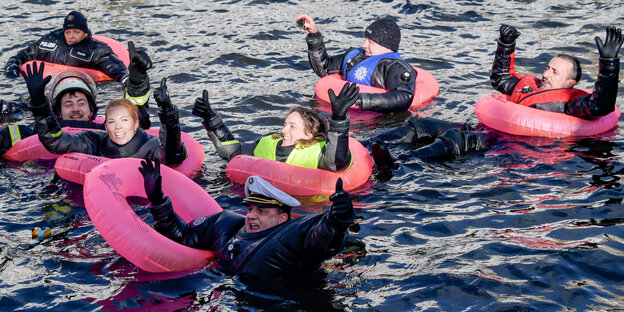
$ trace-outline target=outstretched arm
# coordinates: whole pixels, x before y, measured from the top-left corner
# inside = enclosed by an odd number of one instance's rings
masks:
[[[148,76],[147,72],[152,66],[152,62],[149,56],[145,51],[137,50],[133,41],[128,41],[128,48],[130,63],[128,67],[129,77],[125,82],[126,90],[125,97],[138,107],[140,128],[147,129],[151,128],[151,123],[149,113],[149,98],[151,93],[149,76]]]
[[[128,71],[125,65],[121,59],[115,54],[109,46],[102,42],[99,42],[98,48],[96,49],[92,60],[94,67],[102,72],[114,80],[118,82],[123,83],[128,77]]]
[[[308,56],[310,64],[313,70],[319,77],[323,77],[329,75],[329,74],[340,73],[343,58],[347,54],[343,54],[338,56],[330,57],[327,52],[324,44],[323,37],[319,31],[313,19],[306,14],[302,14],[296,19],[299,21],[304,20],[303,28],[307,34],[306,41],[308,48]]]
[[[224,123],[220,114],[213,111],[210,105],[208,92],[207,90],[203,90],[201,98],[197,98],[192,110],[192,114],[202,118],[202,123],[207,131],[208,136],[212,142],[221,158],[227,161],[231,160],[235,156],[241,154],[241,144],[232,134]]]
[[[178,108],[172,104],[169,95],[166,84],[166,78],[163,78],[159,87],[154,90],[154,98],[159,108],[158,115],[161,123],[160,134],[161,145],[164,143],[165,161],[168,164],[180,164],[187,156],[185,148],[181,141],[181,137]]]
[[[500,36],[497,46],[494,62],[492,67],[490,79],[492,87],[503,94],[511,95],[514,88],[520,79],[520,75],[515,73],[514,59],[515,51],[515,45],[516,39],[520,34],[515,27],[503,24],[499,28]]]
[[[22,64],[28,61],[33,60],[38,53],[39,49],[39,43],[44,38],[40,38],[40,39],[33,43],[32,43],[27,47],[21,50],[15,55],[9,58],[5,66],[5,76],[11,79],[16,78],[20,75],[19,69]]]
[[[319,161],[319,168],[332,171],[339,171],[349,166],[351,162],[351,155],[348,140],[349,136],[350,120],[347,115],[348,109],[355,104],[359,96],[359,89],[356,84],[346,82],[337,97],[332,89],[328,91],[332,108],[332,114],[329,120],[329,130],[327,134],[327,141],[322,151],[321,158]]]
[[[203,220],[194,221],[187,224],[174,212],[171,200],[165,196],[162,190],[162,177],[160,173],[160,161],[156,159],[154,165],[150,159],[141,160],[141,167],[138,168],[143,177],[146,195],[150,203],[148,208],[154,219],[154,227],[158,232],[171,239],[177,242],[193,248],[197,248],[207,250],[211,249],[213,241],[212,236],[213,220],[217,219],[217,215],[209,218],[202,218]]]
[[[342,248],[347,235],[347,230],[349,226],[355,219],[355,213],[349,193],[343,190],[343,184],[341,178],[338,178],[336,185],[336,192],[329,197],[333,203],[330,209],[309,232],[306,238],[304,249],[311,256],[318,257],[322,259],[326,259],[338,253]]]
[[[618,53],[624,41],[624,36],[621,29],[617,29],[612,26],[606,28],[606,37],[604,42],[598,37],[595,38],[600,55],[599,62],[599,71],[597,79],[594,85],[594,89],[591,95],[580,97],[568,103],[567,103],[564,113],[586,119],[591,119],[607,115],[615,110],[616,99],[618,90],[618,86],[620,62]]]

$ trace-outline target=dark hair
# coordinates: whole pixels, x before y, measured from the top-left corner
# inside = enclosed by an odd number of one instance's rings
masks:
[[[316,111],[310,108],[305,107],[301,106],[295,106],[290,109],[286,115],[286,117],[295,112],[299,114],[304,122],[305,132],[310,133],[313,138],[305,140],[300,140],[299,142],[303,147],[307,147],[318,142],[324,141],[327,139],[326,134],[326,130],[327,128],[325,122]],[[277,133],[272,136],[275,138],[280,138],[282,133]]]
[[[53,110],[54,114],[58,119],[62,119],[61,113],[62,105],[62,98],[66,95],[68,95],[76,97],[76,92],[84,95],[89,105],[89,111],[92,113],[91,120],[95,118],[97,110],[97,106],[94,105],[94,102],[92,105],[92,97],[88,94],[82,89],[69,89],[61,92],[54,101]]]
[[[581,77],[582,75],[582,71],[580,63],[578,59],[577,58],[570,55],[561,53],[562,54],[557,54],[555,57],[563,59],[568,61],[572,63],[573,67],[572,70],[572,74],[570,78],[576,80],[574,81],[580,82]]]

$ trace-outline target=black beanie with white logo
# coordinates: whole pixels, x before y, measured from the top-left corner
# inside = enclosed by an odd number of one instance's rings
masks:
[[[373,41],[382,46],[390,49],[395,52],[398,50],[400,41],[400,30],[398,26],[394,20],[390,18],[382,18],[374,22],[367,27],[364,33],[365,37]]]

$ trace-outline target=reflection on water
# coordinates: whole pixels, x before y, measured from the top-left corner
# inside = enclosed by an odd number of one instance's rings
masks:
[[[260,289],[207,268],[188,274],[156,275],[140,271],[112,250],[92,225],[83,207],[81,187],[57,178],[50,163],[13,164],[0,161],[0,310],[190,310],[213,311],[261,310],[363,311],[556,310],[611,310],[623,307],[623,258],[621,160],[623,139],[618,129],[596,137],[577,140],[514,137],[500,133],[498,143],[489,151],[446,162],[428,163],[412,158],[403,146],[395,148],[399,166],[390,179],[374,178],[368,187],[354,194],[359,220],[351,229],[354,239],[342,254],[326,262],[324,276],[283,290]],[[402,31],[401,54],[407,61],[432,73],[440,83],[440,96],[416,114],[450,121],[477,123],[472,107],[479,97],[493,92],[488,79],[500,23],[513,23],[521,32],[517,47],[517,72],[539,74],[550,56],[563,51],[579,57],[584,68],[580,88],[592,88],[597,74],[598,55],[593,36],[603,36],[608,23],[621,24],[624,10],[618,2],[540,1],[357,1],[300,3],[288,1],[216,1],[209,4],[186,1],[146,1],[80,2],[76,3],[26,1],[2,4],[0,59],[2,63],[32,40],[57,27],[70,9],[83,10],[93,32],[146,48],[155,63],[150,73],[153,83],[167,76],[173,102],[180,107],[183,129],[206,147],[206,159],[201,175],[194,179],[226,209],[238,209],[242,188],[231,185],[223,175],[224,162],[217,156],[199,121],[189,113],[194,100],[207,88],[213,106],[243,142],[280,129],[283,114],[294,104],[317,106],[313,95],[316,78],[308,64],[304,36],[295,25],[296,16],[305,12],[314,17],[332,55],[362,44],[362,30],[378,16],[396,16]],[[407,115],[396,114],[353,123],[351,135],[363,141],[403,122]],[[0,99],[19,101],[26,92],[24,81],[1,78]],[[323,211],[330,203],[323,198],[307,199],[297,215]],[[99,100],[102,104],[119,95],[122,88],[114,83],[100,84]],[[31,238],[33,227],[52,227],[52,236],[42,242]],[[150,219],[144,207],[135,204],[139,216]],[[29,124],[29,118],[14,116],[18,123]]]

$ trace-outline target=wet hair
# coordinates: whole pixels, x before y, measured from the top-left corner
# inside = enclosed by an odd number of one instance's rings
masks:
[[[307,147],[312,145],[318,142],[325,141],[327,138],[326,134],[327,128],[325,122],[316,111],[310,108],[305,107],[301,106],[295,106],[290,109],[286,115],[286,117],[293,113],[298,113],[301,117],[304,123],[304,131],[311,134],[313,138],[304,140],[299,140],[297,143],[301,144],[302,147]],[[273,138],[281,138],[281,133],[277,133],[273,135]]]
[[[129,100],[125,98],[121,98],[123,99],[117,99],[110,101],[110,103],[106,106],[105,111],[105,117],[106,119],[108,115],[110,110],[115,107],[125,107],[128,111],[133,121],[137,121],[138,119],[138,108]]]
[[[581,81],[580,80],[582,75],[582,69],[580,63],[580,62],[577,58],[570,55],[561,53],[562,54],[558,54],[554,57],[563,59],[568,61],[572,63],[573,66],[571,76],[568,78],[575,80],[577,83]]]

